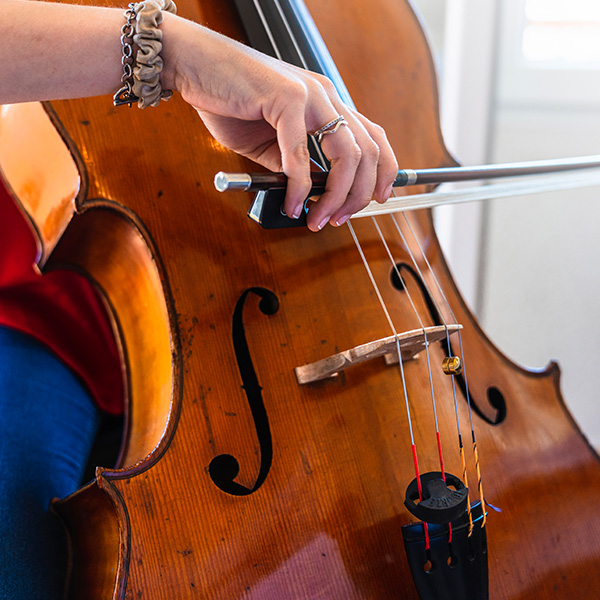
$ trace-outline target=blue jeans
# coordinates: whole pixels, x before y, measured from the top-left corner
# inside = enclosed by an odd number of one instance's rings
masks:
[[[28,336],[0,326],[0,600],[59,600],[63,597],[66,571],[66,537],[62,526],[56,517],[47,510],[52,497],[65,497],[80,486],[82,474],[98,427],[99,413],[86,390],[74,374],[44,346]]]

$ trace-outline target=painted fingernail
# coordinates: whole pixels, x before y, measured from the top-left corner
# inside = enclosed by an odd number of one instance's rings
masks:
[[[302,205],[298,206],[294,209],[292,214],[292,218],[297,219],[299,218],[302,211]]]
[[[343,216],[336,221],[336,225],[339,226],[340,226],[347,222],[351,215],[349,214]]]
[[[326,225],[329,220],[330,217],[325,217],[318,226],[318,230],[320,230]]]

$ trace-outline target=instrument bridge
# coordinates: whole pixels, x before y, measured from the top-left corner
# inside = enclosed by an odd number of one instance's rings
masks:
[[[462,329],[462,325],[458,324],[426,327],[397,334],[365,343],[312,363],[294,368],[298,384],[303,385],[327,379],[336,376],[341,372],[350,367],[379,357],[383,357],[387,365],[397,364],[400,356],[403,361],[407,361],[415,357],[426,348],[428,344],[442,340]]]

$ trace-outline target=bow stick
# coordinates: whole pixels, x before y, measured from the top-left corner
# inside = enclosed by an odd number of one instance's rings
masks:
[[[526,181],[514,181],[471,188],[456,189],[449,191],[392,197],[383,205],[374,202],[352,217],[357,218],[401,211],[435,207],[439,205],[483,200],[600,185],[600,169],[600,155],[565,159],[536,161],[476,166],[414,170],[410,169],[399,170],[393,186],[399,187],[529,176],[544,176]],[[246,191],[255,192],[286,189],[287,179],[283,173],[230,173],[220,172],[215,175],[215,186],[218,191]],[[318,195],[324,191],[327,179],[327,172],[312,172],[311,176],[313,184],[311,194]]]

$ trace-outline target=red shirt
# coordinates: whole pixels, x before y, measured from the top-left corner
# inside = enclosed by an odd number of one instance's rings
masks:
[[[99,407],[112,414],[119,414],[123,411],[124,391],[120,360],[109,319],[104,306],[96,291],[84,277],[71,271],[52,271],[41,276],[33,268],[37,253],[35,239],[30,227],[0,180],[0,324],[27,333],[46,345],[68,366],[78,375],[94,397]]]

